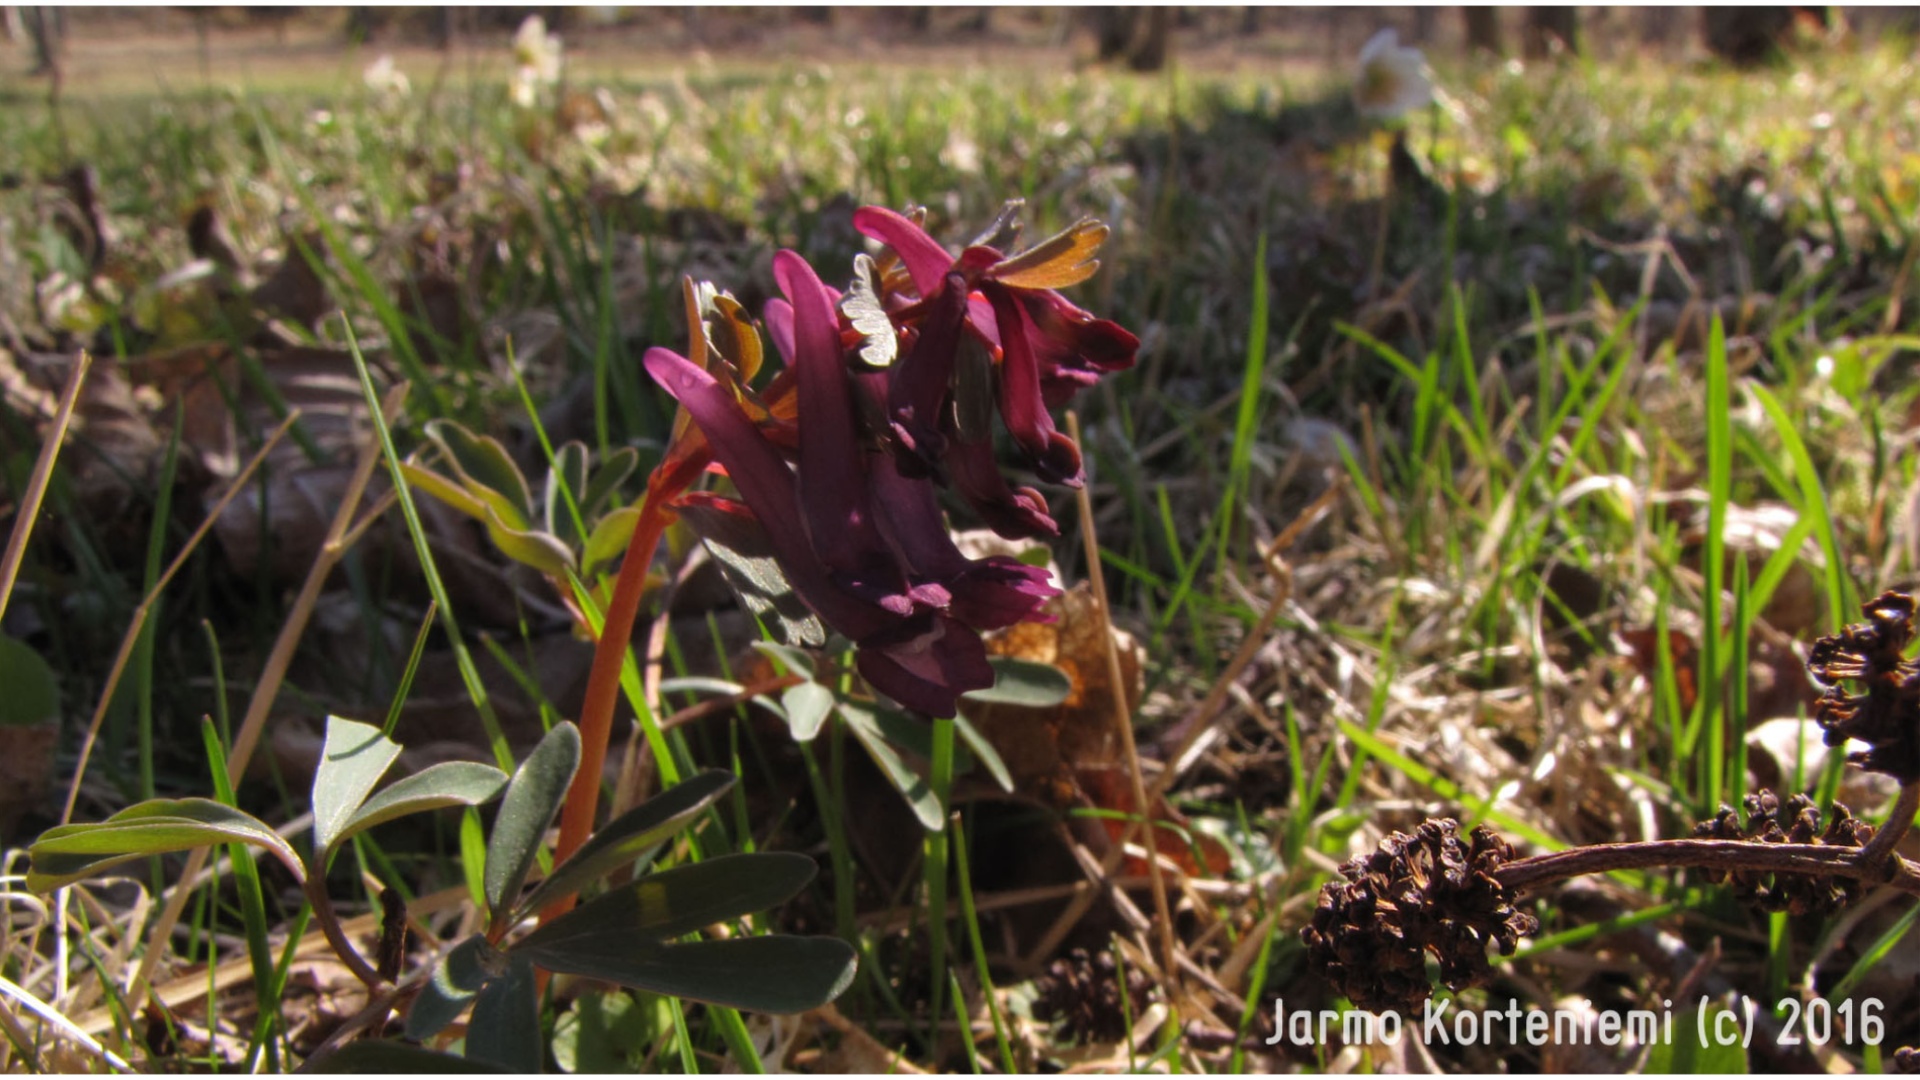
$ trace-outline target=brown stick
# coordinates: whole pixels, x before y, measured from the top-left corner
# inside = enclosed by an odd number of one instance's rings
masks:
[[[1773,844],[1736,840],[1676,839],[1672,840],[1594,845],[1520,859],[1502,866],[1494,875],[1504,887],[1517,891],[1533,889],[1573,877],[1629,869],[1664,867],[1690,867],[1730,872],[1789,873],[1844,877],[1890,886],[1920,897],[1920,867],[1903,858],[1867,860],[1868,849],[1808,844]]]

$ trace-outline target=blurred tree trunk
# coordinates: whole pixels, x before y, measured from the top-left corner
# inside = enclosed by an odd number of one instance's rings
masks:
[[[1497,56],[1504,54],[1499,21],[1499,8],[1485,6],[1466,6],[1461,9],[1464,20],[1467,43],[1469,50],[1483,51]]]
[[[1431,48],[1435,34],[1439,9],[1425,5],[1415,8],[1414,12],[1415,22],[1413,37],[1415,42],[1424,47]]]
[[[1707,48],[1716,56],[1735,65],[1748,66],[1761,63],[1776,56],[1780,48],[1788,42],[1798,24],[1818,32],[1831,28],[1832,8],[1800,6],[1795,7],[1706,7],[1702,9],[1702,35]]]
[[[60,80],[65,24],[64,9],[56,7],[30,6],[25,9],[23,15],[24,27],[32,45],[35,63],[31,75],[50,75],[57,84]]]
[[[1523,42],[1525,56],[1530,59],[1544,59],[1554,54],[1553,42],[1557,40],[1566,52],[1576,54],[1580,51],[1578,36],[1578,9],[1574,7],[1528,7]]]
[[[1159,70],[1166,64],[1172,20],[1170,8],[1163,6],[1142,7],[1105,7],[1093,9],[1097,36],[1097,60],[1104,61],[1122,60],[1133,70],[1142,72]]]

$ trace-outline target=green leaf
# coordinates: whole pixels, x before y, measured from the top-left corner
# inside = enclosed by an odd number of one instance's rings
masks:
[[[796,852],[731,854],[654,873],[605,894],[533,931],[513,947],[546,968],[571,971],[550,961],[572,955],[585,956],[603,948],[612,938],[661,941],[778,905],[795,895],[818,871],[812,859]]]
[[[901,793],[924,828],[930,831],[938,831],[944,827],[944,814],[939,800],[924,778],[907,765],[882,732],[875,714],[867,709],[841,702],[838,707],[841,716],[888,778]]]
[[[596,512],[600,505],[615,494],[620,486],[637,468],[639,457],[638,450],[629,446],[624,446],[610,451],[603,456],[599,467],[588,482],[581,500],[582,515],[590,515]]]
[[[536,1074],[543,1071],[544,1047],[539,1017],[538,995],[533,967],[525,957],[510,957],[508,970],[504,976],[488,983],[477,995],[466,1036],[465,1055],[469,1061],[497,1064],[516,1074]]]
[[[33,726],[57,722],[60,718],[60,692],[57,677],[51,666],[34,648],[10,636],[0,635],[0,687],[5,687],[5,693],[0,696],[0,726]]]
[[[499,441],[489,436],[476,436],[456,422],[435,418],[424,425],[424,434],[445,450],[450,464],[469,493],[492,507],[510,528],[525,529],[531,522],[533,509],[529,488],[523,475]]]
[[[775,558],[771,541],[755,519],[711,505],[691,504],[677,508],[680,515],[701,538],[722,569],[723,575],[743,604],[788,645],[819,647],[826,642],[825,628],[817,616],[796,595]]]
[[[809,742],[816,737],[835,703],[834,695],[829,689],[809,680],[787,688],[782,694],[781,703],[794,740],[801,742]]]
[[[581,751],[578,731],[571,723],[563,722],[552,728],[516,771],[506,791],[487,846],[485,881],[490,918],[497,920],[503,917],[521,889],[543,838],[560,807],[579,764]]]
[[[560,485],[565,482],[583,519],[588,514],[583,500],[587,482],[588,452],[584,443],[571,439],[556,449],[543,491],[543,518],[546,531],[570,546],[579,542],[580,536],[574,528],[574,519]]]
[[[476,519],[485,521],[486,504],[468,493],[465,487],[413,462],[402,462],[400,466],[401,472],[412,486],[446,503],[455,509]]]
[[[572,551],[557,538],[546,533],[528,529],[511,527],[492,507],[488,506],[484,519],[490,540],[507,556],[548,576],[563,577],[574,565]]]
[[[1002,790],[1010,793],[1014,791],[1014,782],[1007,767],[995,748],[964,715],[957,714],[954,720],[956,730],[965,744],[984,765]]]
[[[710,769],[689,778],[617,818],[593,834],[579,850],[536,887],[517,909],[522,912],[540,910],[556,899],[573,894],[617,868],[649,860],[665,841],[685,829],[736,781],[730,773]]]
[[[810,679],[816,674],[812,658],[805,650],[777,642],[761,640],[751,642],[751,647],[761,652],[785,667],[787,673],[802,675]]]
[[[1656,1039],[1651,1047],[1642,1070],[1647,1075],[1738,1075],[1750,1071],[1746,1052],[1736,1039],[1731,1045],[1703,1044],[1700,1035],[1701,1016],[1699,1008],[1687,1008],[1672,1018],[1674,1037],[1671,1042]],[[1706,1031],[1711,1034],[1716,1031],[1717,1014],[1730,1011],[1715,1003],[1706,1017]],[[1743,1029],[1740,1024],[1726,1025],[1735,1032]]]
[[[633,533],[640,519],[640,508],[628,506],[611,511],[593,526],[582,556],[582,567],[589,571],[600,564],[611,560],[624,553],[631,541]]]
[[[337,843],[364,830],[405,815],[456,805],[475,806],[484,804],[499,795],[507,780],[506,774],[489,765],[471,762],[443,762],[395,782],[366,801],[341,828],[333,843]]]
[[[594,978],[653,992],[730,1007],[770,1013],[800,1013],[836,999],[850,984],[858,962],[852,946],[836,938],[774,935],[668,945],[610,934],[590,951],[565,953],[553,964],[535,960],[552,970]]]
[[[981,704],[999,704],[1032,707],[1052,707],[1064,702],[1074,690],[1071,678],[1062,670],[1052,665],[1006,657],[991,657],[990,662],[996,673],[996,683],[990,688],[969,692],[962,697],[965,701]]]
[[[648,994],[643,1002],[623,989],[609,992],[584,994],[556,1021],[551,1046],[556,1062],[562,1071],[578,1074],[637,1071],[660,1034],[672,1029],[668,999]]]
[[[115,865],[143,857],[221,843],[239,842],[267,848],[298,874],[304,872],[300,859],[289,844],[256,817],[205,798],[151,800],[128,808],[99,823],[60,826],[46,832],[30,847],[31,867],[26,882],[29,889],[44,892],[67,885]]]
[[[423,1041],[436,1035],[457,1019],[483,988],[506,971],[508,958],[492,947],[482,934],[474,934],[463,940],[436,962],[428,982],[423,985],[408,1013],[405,1028],[408,1039]]]
[[[380,728],[329,714],[321,758],[314,778],[311,795],[315,852],[324,855],[340,837],[342,830],[401,752],[401,747],[385,737]]]
[[[350,1043],[314,1062],[301,1066],[300,1072],[320,1074],[381,1074],[388,1075],[460,1073],[506,1073],[510,1070],[485,1062],[475,1061],[403,1042],[383,1040],[363,1040]]]

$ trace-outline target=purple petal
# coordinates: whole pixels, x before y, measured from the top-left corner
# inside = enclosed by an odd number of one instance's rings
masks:
[[[1097,381],[1101,374],[1132,368],[1140,344],[1136,336],[1110,320],[1097,319],[1052,290],[1021,290],[1020,295],[1029,316],[1033,345],[1040,367],[1043,396],[1050,407],[1062,406],[1075,392]]]
[[[872,687],[906,707],[934,717],[952,717],[957,711],[958,696],[968,691],[990,687],[996,680],[982,641],[976,633],[949,616],[932,616],[926,620],[903,625],[896,633],[861,643],[855,662],[861,675]]]
[[[1003,359],[1000,367],[999,398],[1002,416],[1011,435],[1026,453],[1043,479],[1074,485],[1082,481],[1080,452],[1071,439],[1056,430],[1041,392],[1039,363],[1032,347],[1031,323],[1024,307],[1010,289],[990,284],[986,291],[995,313],[1003,345]]]
[[[688,410],[738,491],[763,526],[777,558],[796,593],[832,627],[857,641],[892,625],[896,618],[878,605],[851,593],[835,580],[806,537],[793,474],[777,450],[742,411],[730,392],[704,371],[671,350],[656,347],[649,350],[643,362],[652,377]]]
[[[909,219],[891,210],[877,206],[866,206],[855,211],[852,222],[859,232],[888,246],[898,255],[922,296],[931,296],[939,287],[954,259],[940,244]]]
[[[940,432],[942,405],[948,393],[967,308],[967,291],[964,279],[959,274],[948,274],[927,308],[918,326],[918,338],[892,374],[889,398],[890,425],[898,454],[917,476],[935,474],[947,440]]]
[[[1008,485],[993,456],[991,443],[987,441],[972,442],[954,441],[950,446],[946,461],[954,487],[968,502],[987,525],[999,535],[1009,539],[1056,538],[1059,534],[1058,524],[1050,517],[1045,498],[1037,491],[1024,487],[1015,490]]]
[[[794,352],[794,319],[792,305],[782,299],[775,298],[768,301],[764,313],[765,322],[770,335],[786,366],[792,367]]]
[[[794,307],[794,367],[800,419],[798,482],[804,516],[813,545],[827,564],[850,582],[871,582],[885,590],[883,569],[875,558],[882,546],[869,514],[867,478],[850,395],[853,388],[844,359],[837,316],[831,297],[810,266],[796,253],[783,250],[774,255],[774,276]]]

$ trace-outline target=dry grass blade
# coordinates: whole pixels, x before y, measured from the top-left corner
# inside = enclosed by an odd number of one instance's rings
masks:
[[[385,508],[385,502],[357,526],[352,523],[380,455],[379,442],[369,439],[363,449],[320,551],[272,647],[228,756],[229,778],[237,784],[259,742],[269,712],[327,580],[335,566],[367,527]],[[148,945],[128,994],[129,1011],[137,1011],[144,999],[155,966],[166,951],[165,946],[186,905],[194,883],[208,857],[208,849],[194,849],[148,939]],[[398,416],[409,386],[405,382],[390,389],[381,410],[391,420]],[[254,459],[261,460],[272,441]]]
[[[0,568],[0,617],[4,616],[30,536],[52,476],[53,469],[72,419],[81,389],[92,362],[90,355],[82,351],[69,377],[29,482],[26,494],[16,513],[15,523]]]
[[[38,1017],[53,1025],[65,1037],[72,1040],[112,1068],[122,1072],[133,1072],[133,1066],[106,1048],[58,1011],[6,978],[0,976],[0,994],[4,994]]]
[[[1102,623],[1108,628],[1104,638],[1108,680],[1116,689],[1127,684],[1111,629],[1111,610],[1105,586],[1090,497],[1084,485],[1076,493],[1090,580]],[[1118,730],[1122,752],[1127,763],[1137,815],[1129,832],[1137,831],[1152,812],[1134,738],[1132,716],[1124,693],[1116,693],[1114,723]],[[1178,980],[1177,949],[1161,861],[1149,850],[1147,858],[1162,953],[1162,971],[1168,980]],[[1112,878],[1127,843],[1124,838],[1109,851],[1100,871],[1103,879]],[[1066,416],[1071,438],[1078,445],[1081,436],[1078,414],[1070,411]]]

